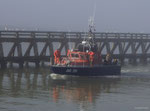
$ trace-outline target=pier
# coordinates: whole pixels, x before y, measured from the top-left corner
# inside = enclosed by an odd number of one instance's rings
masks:
[[[53,64],[54,59],[53,55],[54,51],[58,48],[60,48],[62,57],[66,55],[68,49],[73,48],[80,42],[85,39],[88,35],[88,33],[82,32],[66,32],[46,31],[0,31],[0,68],[5,68],[9,65],[17,64],[20,67],[28,66],[29,63],[34,63],[36,67],[38,67],[43,64],[47,62],[48,63]],[[110,53],[113,58],[115,58],[119,59],[122,64],[125,60],[131,61],[130,62],[134,63],[138,61],[145,62],[149,61],[150,57],[150,34],[138,33],[113,33],[95,32],[93,35],[94,39],[98,45],[99,49],[102,54],[103,59],[107,53]]]

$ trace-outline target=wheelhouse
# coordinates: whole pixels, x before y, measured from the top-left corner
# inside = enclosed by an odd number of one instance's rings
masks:
[[[70,62],[70,65],[81,65],[85,64],[85,65],[89,63],[88,58],[88,54],[85,52],[79,52],[73,51],[69,51],[67,55]]]

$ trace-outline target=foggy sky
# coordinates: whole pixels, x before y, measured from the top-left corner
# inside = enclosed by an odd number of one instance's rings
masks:
[[[72,31],[82,31],[87,30],[88,22],[89,17],[93,15],[94,5],[95,3],[96,5],[96,14],[95,18],[96,30],[99,32],[141,32],[150,33],[150,0],[0,0],[0,29],[4,28],[4,26],[13,27],[29,30],[35,30],[37,29],[42,30],[46,30],[50,31],[54,30],[59,31],[59,30]]]

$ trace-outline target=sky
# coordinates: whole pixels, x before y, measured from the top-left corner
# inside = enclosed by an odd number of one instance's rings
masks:
[[[94,7],[96,3],[95,18],[96,31],[99,32],[125,32],[150,33],[150,0],[0,0],[0,29],[4,29],[4,27],[13,28],[18,28],[24,30],[34,30],[57,31],[86,31],[88,28],[88,20],[90,16],[93,16],[94,12]]]

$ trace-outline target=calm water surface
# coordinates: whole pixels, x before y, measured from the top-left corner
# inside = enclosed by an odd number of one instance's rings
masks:
[[[0,71],[0,111],[141,111],[145,110],[150,111],[150,65],[142,66],[128,66],[130,65],[122,67],[122,76],[91,77],[74,77],[62,76],[50,75],[50,72],[48,68],[41,68],[37,69],[33,68],[17,69],[9,69]]]

